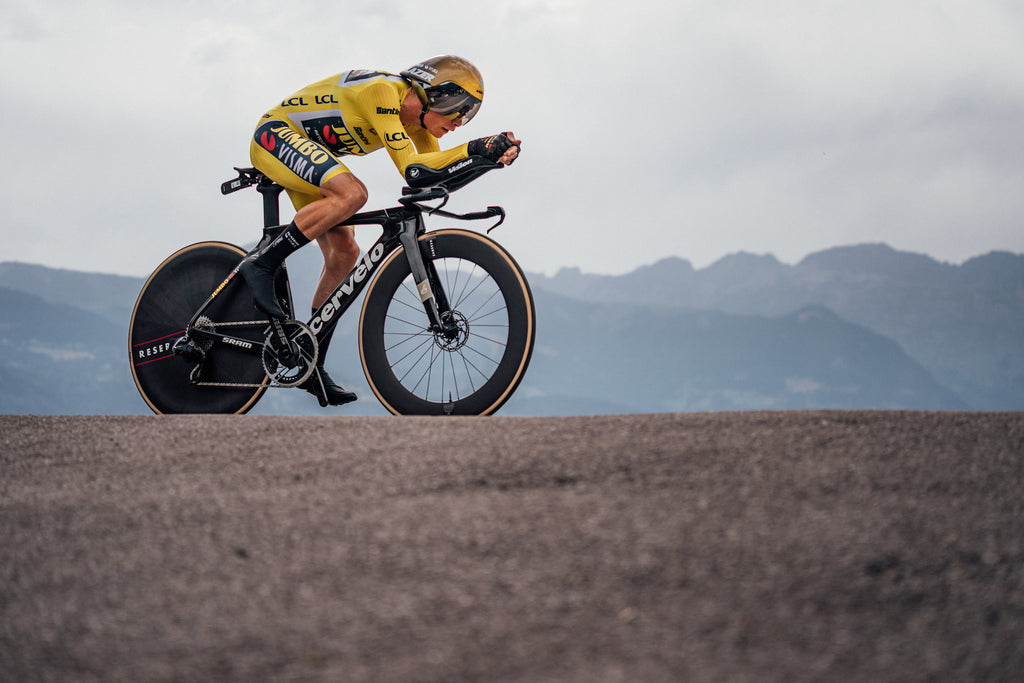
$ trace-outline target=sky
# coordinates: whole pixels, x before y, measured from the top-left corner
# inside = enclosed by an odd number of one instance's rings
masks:
[[[6,131],[0,185],[3,203],[1,260],[144,277],[174,250],[200,240],[252,243],[263,223],[259,197],[252,190],[223,197],[218,190],[236,166],[249,166],[248,141],[258,119],[272,105],[311,82],[354,67],[399,71],[429,56],[452,52],[473,61],[485,76],[485,103],[472,123],[441,140],[444,148],[508,129],[524,140],[521,159],[454,194],[449,208],[468,211],[497,203],[508,211],[507,223],[493,233],[528,271],[552,274],[565,267],[615,275],[675,255],[700,268],[736,252],[774,255],[787,264],[833,246],[879,242],[955,264],[996,249],[1024,254],[1024,5],[1017,0],[575,0],[266,2],[109,0],[6,0],[0,8],[0,97]],[[371,190],[367,209],[394,205],[403,183],[387,154],[344,160]],[[360,228],[364,248],[378,237],[373,228]],[[450,221],[430,220],[427,227],[445,227]]]

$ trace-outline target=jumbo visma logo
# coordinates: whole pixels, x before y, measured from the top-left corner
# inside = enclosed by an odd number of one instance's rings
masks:
[[[262,125],[256,132],[256,140],[262,148],[273,154],[297,176],[303,180],[315,185],[319,185],[319,179],[323,174],[336,165],[336,160],[319,145],[291,129],[286,124],[276,121]]]

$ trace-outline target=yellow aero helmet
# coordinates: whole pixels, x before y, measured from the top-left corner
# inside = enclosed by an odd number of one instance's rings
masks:
[[[473,118],[482,103],[484,88],[481,74],[468,60],[452,55],[439,55],[423,61],[401,72],[401,76],[411,85],[423,105],[421,116],[429,110],[455,121],[461,120],[467,122]]]

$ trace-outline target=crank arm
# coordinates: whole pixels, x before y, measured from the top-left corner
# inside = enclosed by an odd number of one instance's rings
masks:
[[[282,320],[277,318],[270,318],[271,328],[268,338],[268,342],[274,354],[281,363],[286,366],[294,366],[296,361],[296,351],[292,346],[284,329]]]

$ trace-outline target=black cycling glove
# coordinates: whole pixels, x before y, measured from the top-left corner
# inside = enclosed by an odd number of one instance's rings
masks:
[[[496,162],[500,159],[507,150],[514,146],[507,133],[501,133],[490,137],[473,140],[468,143],[468,154],[481,156],[491,161]]]

